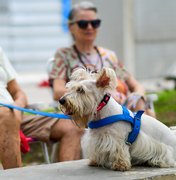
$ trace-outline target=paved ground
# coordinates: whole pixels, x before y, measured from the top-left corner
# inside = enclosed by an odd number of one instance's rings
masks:
[[[161,168],[139,167],[134,167],[129,171],[124,172],[114,171],[109,170],[98,167],[91,167],[87,166],[88,160],[78,160],[80,161],[75,161],[59,163],[55,163],[47,165],[43,165],[33,166],[21,168],[2,171],[0,173],[0,179],[11,180],[40,180],[38,179],[47,180],[64,180],[62,179],[71,180],[100,180],[104,179],[113,180],[147,180],[151,179],[156,180],[172,180],[176,179],[176,168],[165,168],[159,169]]]

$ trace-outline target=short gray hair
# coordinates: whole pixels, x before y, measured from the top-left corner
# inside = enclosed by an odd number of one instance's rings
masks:
[[[71,21],[74,19],[74,18],[77,11],[82,10],[91,10],[97,13],[98,11],[95,5],[91,2],[87,1],[82,1],[84,2],[81,2],[77,4],[74,5],[70,11],[68,18],[70,22]]]

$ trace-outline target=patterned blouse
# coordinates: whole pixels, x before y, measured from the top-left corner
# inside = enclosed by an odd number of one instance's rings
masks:
[[[72,47],[58,49],[56,52],[54,59],[54,63],[50,72],[49,77],[51,85],[52,87],[52,83],[54,79],[62,79],[68,82],[72,71],[76,68],[79,67],[85,67],[91,71],[95,71],[99,70],[103,67],[108,67],[114,69],[115,72],[117,76],[118,85],[116,89],[117,91],[113,95],[118,102],[122,104],[123,104],[128,101],[128,95],[130,91],[125,81],[130,77],[130,74],[119,60],[114,52],[108,49],[106,49],[102,47],[95,47],[96,51],[95,53],[91,54],[87,54],[79,52],[75,48],[74,46],[70,46]]]
[[[117,58],[116,54],[112,51],[101,47],[97,47],[97,53],[91,54],[92,55],[80,53],[80,55],[76,52],[73,46],[71,47],[58,49],[55,55],[54,60],[54,64],[49,76],[50,76],[50,79],[57,79],[55,78],[64,79],[68,83],[71,72],[76,68],[79,67],[85,67],[93,71],[98,70],[99,70],[103,67],[109,67],[115,70],[116,74],[119,79],[124,80],[128,78],[129,74],[124,67]],[[80,60],[79,55],[81,57],[82,63]]]

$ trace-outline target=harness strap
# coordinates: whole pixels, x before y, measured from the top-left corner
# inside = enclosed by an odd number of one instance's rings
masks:
[[[136,139],[139,133],[141,122],[141,117],[144,112],[145,111],[138,111],[134,117],[130,116],[129,110],[126,107],[122,106],[123,112],[123,114],[120,114],[107,117],[97,121],[91,121],[88,123],[88,127],[91,129],[95,129],[106,126],[107,125],[120,121],[125,121],[131,123],[132,127],[132,131],[130,132],[126,141],[126,144],[131,145]]]
[[[69,116],[63,115],[65,114],[51,113],[39,111],[34,110],[20,107],[19,106],[15,106],[10,104],[0,103],[1,106],[3,106],[7,107],[11,109],[15,109],[21,111],[33,114],[44,116],[55,118],[64,119],[71,119],[71,117]]]
[[[139,111],[138,111],[134,117],[134,124],[132,126],[132,131],[129,133],[128,138],[126,141],[126,144],[131,145],[136,139],[139,133],[141,124],[141,117],[144,112],[145,111],[141,110]]]
[[[92,129],[94,129],[102,127],[116,122],[124,120],[123,121],[131,122],[129,123],[133,124],[133,118],[134,117],[130,116],[130,114],[128,110],[125,106],[122,106],[123,112],[122,114],[114,115],[101,119],[97,121],[91,121],[88,123],[88,127]]]

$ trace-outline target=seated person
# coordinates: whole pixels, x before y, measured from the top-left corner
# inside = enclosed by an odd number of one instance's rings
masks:
[[[20,129],[24,132],[26,136],[29,136],[45,142],[52,141],[60,141],[60,148],[58,154],[58,161],[75,160],[80,159],[81,151],[80,144],[80,140],[82,132],[71,120],[57,119],[56,118],[44,117],[36,115],[29,115],[25,117],[22,112],[14,109],[10,109],[4,106],[0,106],[0,130],[1,134],[0,139],[0,158],[2,165],[4,169],[20,167],[22,166],[20,147],[20,138],[19,133]],[[9,60],[1,48],[0,49],[0,103],[12,104],[17,106],[24,107],[27,105],[27,98],[25,94],[19,85],[16,79],[16,73]]]
[[[113,51],[104,48],[96,45],[95,41],[101,22],[97,13],[97,9],[92,2],[82,2],[74,5],[70,12],[69,17],[68,23],[69,29],[74,41],[72,46],[58,49],[55,55],[54,60],[54,64],[50,73],[50,82],[53,88],[54,95],[53,99],[58,100],[66,91],[65,84],[69,81],[70,75],[73,70],[78,67],[85,67],[89,70],[94,72],[99,70],[104,67],[109,67],[114,69],[116,73],[118,82],[117,93],[113,94],[114,98],[121,104],[125,104],[131,111],[144,110],[148,114],[154,116],[154,112],[148,107],[145,98],[145,90],[137,81],[124,67],[119,61]]]

